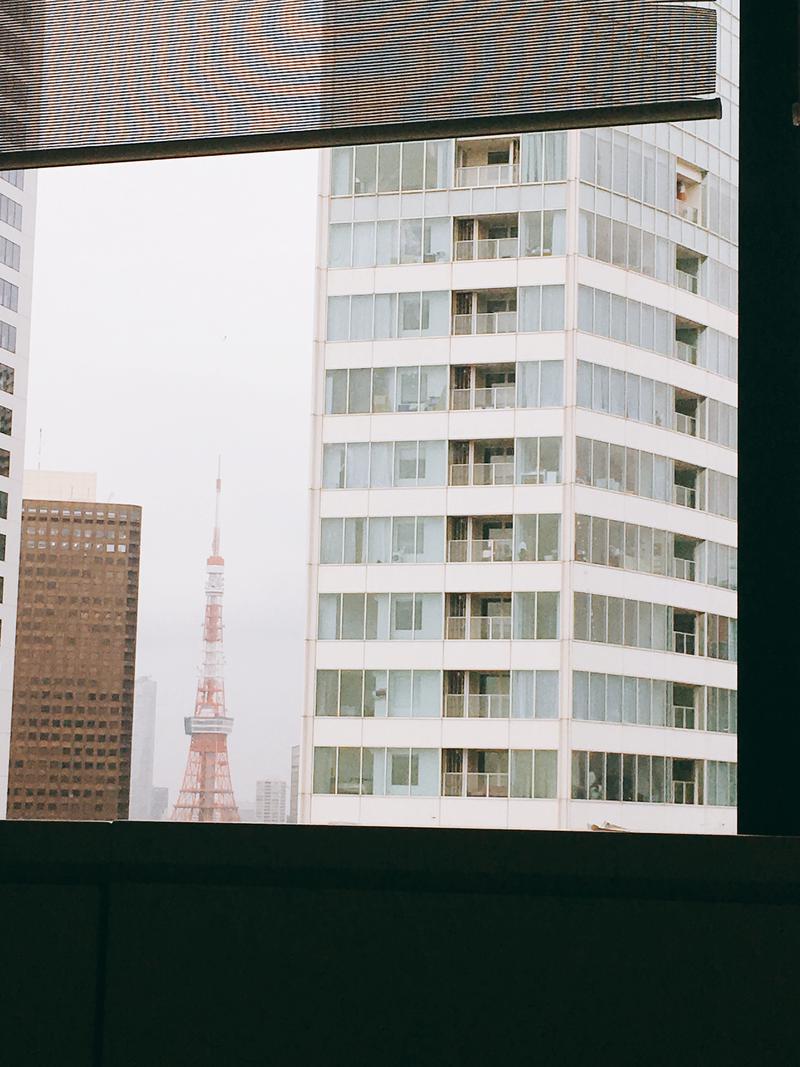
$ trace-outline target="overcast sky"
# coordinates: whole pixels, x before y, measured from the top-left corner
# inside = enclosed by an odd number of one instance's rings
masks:
[[[26,467],[38,463],[39,429],[43,430],[42,469],[97,472],[98,499],[140,504],[144,508],[136,674],[152,676],[159,684],[155,784],[168,785],[174,803],[189,749],[182,718],[192,713],[200,661],[205,559],[210,552],[217,453],[223,454],[222,552],[226,560],[225,637],[228,706],[236,722],[229,744],[235,792],[241,804],[253,802],[257,778],[289,776],[290,746],[298,742],[302,696],[306,582],[315,207],[317,159],[315,151],[46,170],[39,174]]]

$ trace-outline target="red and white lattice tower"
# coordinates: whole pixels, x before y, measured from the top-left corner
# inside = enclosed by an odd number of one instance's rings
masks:
[[[239,822],[240,818],[232,787],[227,748],[227,737],[232,731],[233,719],[226,714],[223,669],[224,664],[222,612],[224,561],[220,553],[220,529],[219,510],[221,490],[221,471],[217,470],[215,522],[211,554],[207,560],[206,599],[203,633],[203,665],[197,691],[194,715],[185,719],[185,729],[191,740],[187,764],[181,790],[172,814],[172,821],[193,822]]]

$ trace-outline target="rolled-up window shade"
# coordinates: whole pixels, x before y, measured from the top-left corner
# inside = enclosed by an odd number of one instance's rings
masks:
[[[0,168],[402,139],[425,136],[715,116],[716,16],[712,8],[649,0],[226,0],[0,0]]]

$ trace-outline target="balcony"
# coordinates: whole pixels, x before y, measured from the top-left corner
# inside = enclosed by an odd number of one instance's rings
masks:
[[[457,166],[455,172],[455,184],[457,188],[488,187],[502,185],[515,185],[519,183],[519,163],[488,163],[475,165]]]
[[[510,287],[504,288],[454,292],[452,307],[452,332],[456,335],[486,335],[516,332],[517,326],[517,289]]]
[[[492,364],[480,366],[453,366],[451,370],[451,410],[499,410],[514,407],[516,402],[516,369],[514,364]]]
[[[450,445],[449,468],[449,485],[454,486],[492,486],[513,484],[515,471],[514,444],[512,440],[499,440],[465,442],[453,441]],[[469,539],[465,534],[452,539]]]
[[[683,160],[678,160],[677,165],[675,201],[674,212],[678,217],[696,225],[700,225],[704,173],[695,166]]]
[[[511,640],[512,622],[510,615],[497,615],[495,616],[451,616],[447,618],[446,635],[447,640]]]
[[[506,693],[447,693],[445,701],[445,717],[496,718],[509,718],[510,712],[510,695]]]
[[[458,313],[453,315],[453,335],[483,335],[513,333],[517,331],[517,314],[516,310],[495,312]]]
[[[517,236],[501,238],[489,239],[457,240],[455,244],[455,260],[460,261],[485,260],[516,258],[519,252],[519,240]]]

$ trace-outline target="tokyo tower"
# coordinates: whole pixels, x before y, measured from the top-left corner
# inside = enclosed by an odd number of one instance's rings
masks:
[[[233,719],[227,715],[225,706],[222,607],[224,576],[224,561],[220,553],[220,518],[221,468],[217,468],[215,521],[211,554],[207,559],[206,598],[203,632],[203,664],[197,690],[194,715],[185,718],[185,731],[191,738],[188,758],[181,790],[172,814],[172,821],[191,822],[240,822],[232,787],[227,748],[227,737],[232,731]]]

